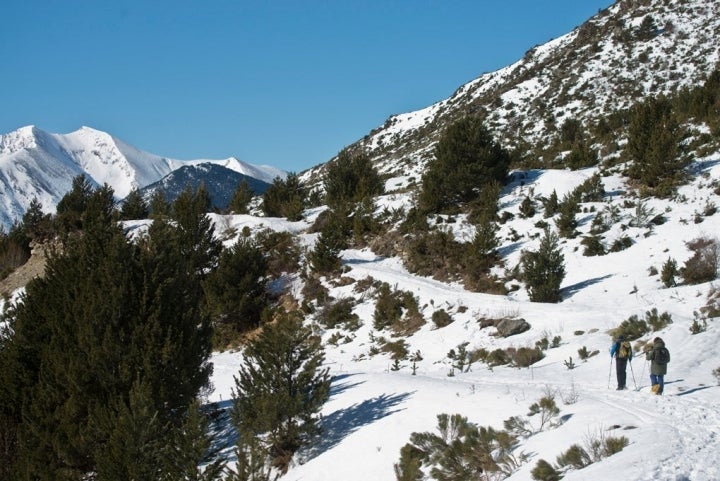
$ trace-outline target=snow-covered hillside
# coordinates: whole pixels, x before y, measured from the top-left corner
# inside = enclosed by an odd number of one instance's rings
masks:
[[[51,134],[33,126],[28,126],[0,136],[0,190],[3,194],[0,201],[0,227],[8,229],[16,219],[20,219],[34,197],[38,198],[46,212],[54,212],[56,204],[70,189],[74,177],[84,174],[96,185],[107,184],[112,187],[118,199],[123,199],[133,188],[141,188],[158,181],[180,167],[207,163],[216,164],[270,184],[276,176],[284,177],[286,173],[273,167],[253,165],[234,158],[215,160],[200,159],[187,161],[170,159],[142,151],[104,132],[85,127],[68,134]]]
[[[325,432],[315,446],[299,454],[284,480],[395,480],[393,467],[412,432],[436,431],[438,413],[462,414],[478,425],[502,429],[505,418],[527,415],[529,406],[548,394],[555,396],[562,423],[522,439],[514,453],[528,458],[507,480],[531,480],[530,472],[540,458],[552,463],[573,444],[584,446],[593,439],[624,436],[630,443],[622,452],[565,475],[566,480],[614,480],[622,473],[622,480],[679,480],[708,481],[720,479],[720,440],[717,435],[720,413],[716,400],[720,387],[712,371],[720,366],[720,328],[716,319],[708,318],[705,332],[692,334],[689,328],[715,288],[712,283],[664,288],[657,273],[668,258],[675,258],[680,266],[692,255],[686,243],[699,237],[715,238],[720,228],[720,214],[710,214],[704,207],[720,203],[713,186],[720,178],[719,154],[695,162],[696,176],[673,200],[648,200],[645,208],[666,218],[665,224],[632,228],[638,205],[619,175],[601,177],[607,193],[602,202],[583,204],[579,230],[587,235],[595,213],[614,211],[618,220],[604,238],[609,244],[622,235],[631,238],[634,244],[625,250],[594,257],[583,256],[582,236],[562,242],[567,274],[562,286],[562,302],[557,304],[531,303],[524,287],[505,296],[472,293],[459,286],[409,274],[397,258],[382,258],[366,250],[343,251],[343,261],[353,282],[329,288],[335,299],[354,298],[362,326],[355,332],[318,327],[326,344],[327,363],[334,378],[331,398],[322,411]],[[662,336],[672,354],[663,397],[650,393],[648,365],[640,353],[628,371],[629,390],[618,392],[609,351],[612,339],[608,331],[635,314],[641,319],[652,309],[671,315],[672,323],[659,331],[647,333],[640,341]],[[527,220],[517,216],[520,202],[530,190],[543,195],[568,193],[597,171],[592,169],[581,171],[533,171],[505,189],[500,201],[501,210],[517,214],[503,226],[501,252],[509,269],[517,263],[522,249],[536,249],[542,212]],[[409,352],[422,354],[415,375],[408,359],[395,366],[388,353],[377,353],[379,337],[397,341],[390,332],[373,329],[374,295],[356,290],[357,283],[369,277],[415,295],[427,324],[406,340]],[[454,369],[447,352],[467,342],[466,350],[534,347],[539,340],[560,337],[559,346],[545,350],[545,357],[527,369],[474,363],[468,373]],[[311,212],[304,224],[247,216],[213,216],[219,231],[247,226],[253,230],[269,227],[300,235],[306,245],[313,245],[316,234],[303,234],[318,212]],[[210,401],[227,410],[242,352],[227,352],[214,355],[214,387]],[[506,338],[496,336],[494,327],[481,328],[479,320],[518,316],[530,322],[531,330]],[[394,194],[379,199],[376,207],[410,205],[411,197]],[[433,313],[443,307],[455,321],[439,329],[430,320]],[[458,238],[468,238],[470,226],[459,222],[451,225]],[[583,348],[598,354],[581,361],[578,350]],[[536,428],[539,420],[528,418]],[[224,453],[232,460],[230,447]]]
[[[676,93],[680,88],[700,85],[720,63],[720,2],[701,0],[671,0],[665,1],[619,0],[567,34],[529,49],[521,60],[496,71],[485,73],[461,86],[450,97],[418,111],[396,114],[353,144],[352,148],[361,148],[370,154],[379,171],[397,175],[415,165],[423,166],[432,156],[432,148],[446,126],[459,117],[468,113],[485,115],[488,127],[507,148],[547,145],[555,139],[565,120],[576,120],[588,129],[610,114],[627,108],[645,97]],[[317,182],[322,165],[305,173],[303,179],[309,182]]]

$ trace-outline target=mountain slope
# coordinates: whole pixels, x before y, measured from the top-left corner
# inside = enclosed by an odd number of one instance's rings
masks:
[[[468,113],[485,114],[488,127],[505,146],[526,155],[533,148],[547,146],[558,137],[561,126],[569,119],[578,121],[588,130],[610,114],[628,108],[643,97],[674,93],[683,87],[700,85],[712,71],[720,67],[720,3],[701,0],[673,1],[621,0],[596,15],[570,33],[528,50],[522,59],[500,70],[485,74],[463,85],[449,98],[417,111],[392,116],[381,126],[373,130],[349,148],[367,150],[381,172],[396,176],[404,171],[420,169],[432,156],[432,148],[446,126],[459,117]],[[311,184],[319,184],[322,165],[304,173],[302,179]],[[614,146],[597,144],[596,148],[610,150]],[[541,159],[548,165],[552,159]]]
[[[0,136],[0,190],[3,194],[0,203],[0,225],[6,229],[10,227],[14,220],[21,218],[33,198],[38,197],[46,212],[53,212],[58,201],[70,190],[73,178],[84,173],[94,185],[109,184],[118,199],[123,199],[133,188],[141,188],[158,181],[175,170],[188,165],[214,164],[265,183],[271,183],[276,176],[284,177],[286,173],[273,167],[252,165],[231,157],[223,160],[208,160],[204,159],[185,161],[171,159],[144,152],[104,132],[85,127],[68,134],[51,134],[31,125]]]
[[[218,164],[204,163],[198,163],[191,165],[185,165],[173,171],[158,181],[150,184],[139,190],[142,197],[149,201],[153,192],[160,190],[164,193],[165,199],[169,202],[173,202],[188,186],[194,191],[203,183],[209,193],[212,209],[223,210],[228,206],[239,184],[244,180],[254,195],[261,195],[266,191],[270,184]]]

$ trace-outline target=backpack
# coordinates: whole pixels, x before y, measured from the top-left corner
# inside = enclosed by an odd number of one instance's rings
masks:
[[[631,350],[631,345],[629,341],[624,341],[620,343],[617,356],[619,358],[627,358],[630,356]]]
[[[669,361],[669,353],[666,347],[661,347],[655,350],[654,361],[659,364],[667,364]]]

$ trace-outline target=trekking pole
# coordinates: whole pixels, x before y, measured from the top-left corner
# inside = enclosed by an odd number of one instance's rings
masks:
[[[611,356],[610,363],[610,367],[608,377],[608,384],[607,388],[610,389],[610,385],[612,369],[612,366],[613,360]]]
[[[642,380],[644,379],[644,375],[645,367],[647,364],[647,360],[645,360],[643,364],[643,368],[641,374],[641,384],[640,389],[642,386]]]
[[[634,374],[633,367],[632,369],[632,364],[631,360],[629,362],[632,376],[633,378],[633,380],[635,387],[636,392],[638,389]]]

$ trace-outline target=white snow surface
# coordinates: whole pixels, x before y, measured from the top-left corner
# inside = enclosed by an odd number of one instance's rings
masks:
[[[380,257],[368,250],[347,250],[342,253],[347,277],[359,281],[368,276],[415,295],[427,324],[407,339],[410,354],[419,350],[423,358],[413,376],[410,361],[403,361],[396,372],[387,354],[371,355],[372,336],[395,340],[389,332],[373,330],[374,298],[354,291],[354,284],[329,288],[332,297],[360,299],[354,310],[363,323],[355,333],[318,327],[325,342],[336,333],[349,336],[349,343],[326,344],[326,365],[334,379],[330,398],[321,411],[324,433],[313,446],[298,453],[283,481],[343,481],[395,480],[393,467],[412,432],[436,431],[438,413],[461,414],[478,425],[502,429],[505,418],[527,415],[529,406],[549,393],[555,396],[563,423],[520,440],[515,452],[529,457],[507,480],[532,480],[530,472],[540,458],[554,464],[557,456],[574,444],[584,445],[592,438],[624,435],[630,442],[622,451],[583,468],[565,471],[564,480],[685,481],[715,481],[720,479],[720,408],[717,401],[720,389],[712,371],[720,366],[720,330],[717,319],[707,319],[707,331],[691,335],[690,325],[714,288],[713,283],[665,288],[649,267],[659,270],[670,256],[681,266],[692,254],[685,243],[699,237],[714,238],[720,230],[720,214],[703,216],[701,223],[694,220],[706,205],[720,202],[710,184],[720,178],[719,154],[695,162],[696,179],[681,190],[676,200],[647,200],[646,206],[667,219],[665,224],[648,228],[630,227],[635,207],[623,204],[630,199],[621,176],[602,177],[607,195],[603,202],[582,205],[599,213],[612,206],[619,208],[621,220],[605,235],[608,243],[625,234],[635,242],[629,249],[596,257],[582,256],[581,236],[562,241],[567,273],[562,286],[563,301],[557,304],[530,303],[524,287],[505,296],[469,292],[459,285],[410,274],[398,259]],[[660,331],[647,333],[641,340],[662,336],[671,353],[664,396],[650,393],[649,366],[639,352],[627,370],[629,390],[617,391],[614,369],[609,353],[613,338],[607,332],[634,314],[642,319],[652,309],[671,314],[673,322]],[[594,173],[595,169],[580,171],[531,171],[518,174],[501,196],[501,211],[513,212],[516,217],[501,227],[501,252],[509,269],[517,264],[521,250],[537,247],[541,213],[530,219],[520,219],[518,205],[530,189],[547,197],[554,189],[560,198]],[[453,371],[447,352],[467,341],[469,348],[534,347],[537,340],[561,336],[560,346],[545,351],[546,357],[529,368],[494,367],[478,362],[467,372]],[[214,353],[214,390],[207,401],[229,410],[235,376],[242,361],[242,352]],[[227,226],[269,227],[299,233],[309,247],[315,238],[302,233],[301,224],[249,216],[213,217]],[[508,338],[496,337],[494,327],[480,329],[479,318],[524,317],[532,326],[529,331]],[[433,312],[443,307],[455,321],[446,327],[436,328],[430,320]],[[458,238],[470,238],[471,226],[458,222],[451,227]],[[594,212],[579,214],[581,234],[588,233]],[[400,206],[399,194],[380,198],[377,207]],[[600,352],[585,361],[579,359],[578,348]],[[565,363],[571,358],[576,367],[569,370]],[[231,446],[225,449],[228,459],[233,460]],[[539,420],[529,417],[535,428]],[[511,239],[513,230],[521,237]]]

